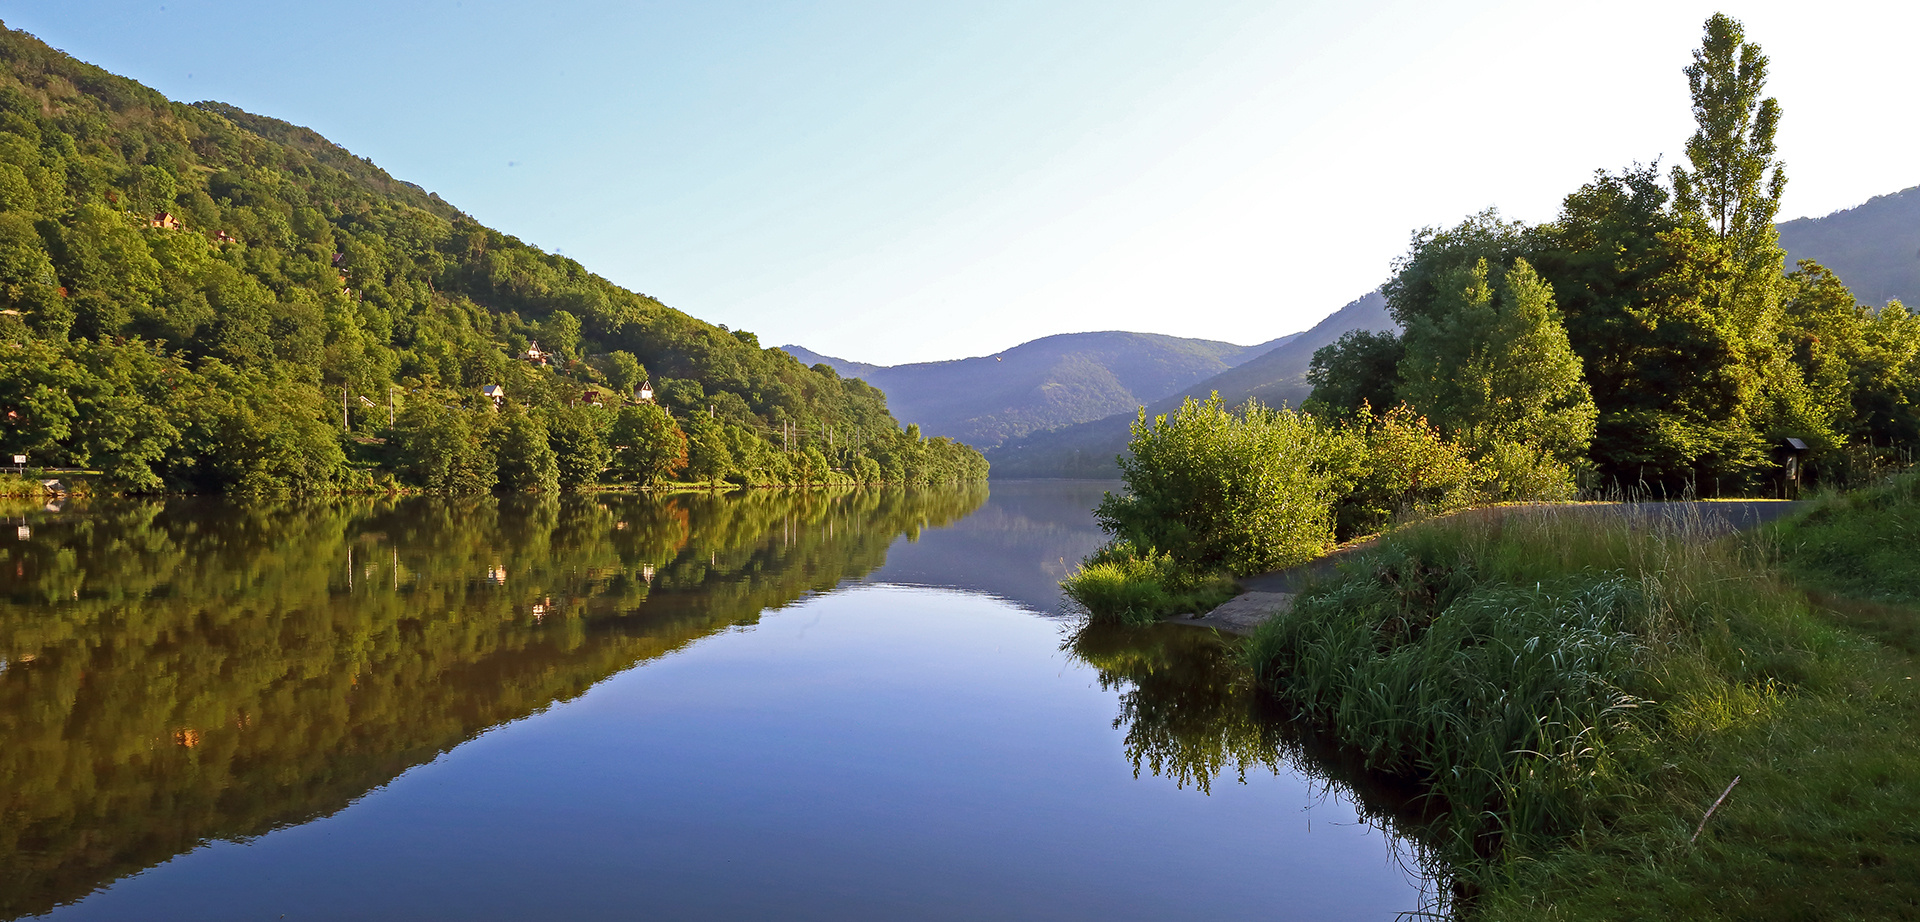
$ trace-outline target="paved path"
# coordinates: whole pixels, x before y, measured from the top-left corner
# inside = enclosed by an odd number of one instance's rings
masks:
[[[1707,536],[1746,530],[1776,519],[1801,506],[1801,502],[1753,500],[1652,503],[1576,503],[1498,506],[1464,511],[1456,515],[1492,518],[1524,511],[1550,511],[1556,514],[1622,517],[1656,527],[1682,527]],[[1245,592],[1203,616],[1176,616],[1171,623],[1208,627],[1232,634],[1248,635],[1262,622],[1288,609],[1292,600],[1310,578],[1330,574],[1342,560],[1371,548],[1379,539],[1370,538],[1348,544],[1318,559],[1289,568],[1239,579],[1238,583]]]

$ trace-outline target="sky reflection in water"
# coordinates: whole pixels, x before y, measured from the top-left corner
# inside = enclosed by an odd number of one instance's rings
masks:
[[[959,919],[1384,919],[1418,904],[1417,885],[1347,803],[1288,769],[1195,630],[1071,636],[1055,610],[1054,571],[1099,541],[1086,511],[1100,490],[1083,484],[997,484],[983,507],[978,496],[577,502],[573,506],[308,508],[235,521],[231,510],[180,507],[37,522],[36,549],[12,545],[0,624],[11,668],[0,675],[0,738],[85,770],[47,774],[30,759],[3,756],[13,871],[0,877],[8,918],[118,882],[52,913],[60,919],[422,918]],[[83,653],[86,663],[129,671],[121,679],[57,682]],[[76,600],[56,578],[87,557],[118,567],[83,573]],[[114,529],[143,536],[133,559],[104,550]],[[52,730],[45,697],[61,689],[77,701]],[[306,713],[301,731],[263,744],[267,725]],[[124,599],[112,599],[98,581],[123,571]],[[220,719],[186,720],[212,696]],[[346,587],[346,549],[357,548],[353,588]],[[130,702],[140,681],[167,687]],[[175,842],[149,826],[187,829]]]

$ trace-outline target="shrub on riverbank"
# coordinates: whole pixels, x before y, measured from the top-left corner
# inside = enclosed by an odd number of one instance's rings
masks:
[[[1483,491],[1497,481],[1405,405],[1380,415],[1365,407],[1353,418],[1331,425],[1307,413],[1266,407],[1254,401],[1229,411],[1217,395],[1202,403],[1190,399],[1172,416],[1138,417],[1127,455],[1119,459],[1127,491],[1107,495],[1096,511],[1098,522],[1115,540],[1065,582],[1065,590],[1097,620],[1140,622],[1154,616],[1192,610],[1203,600],[1222,601],[1232,593],[1227,578],[1291,566],[1323,554],[1339,539],[1375,531],[1409,515],[1423,516],[1463,508],[1477,498],[1509,498]],[[1220,587],[1195,594],[1189,590],[1205,586]]]
[[[1917,865],[1920,844],[1904,833],[1920,815],[1920,748],[1912,682],[1889,681],[1885,653],[1834,627],[1772,573],[1772,549],[1763,538],[1710,538],[1694,523],[1654,531],[1599,512],[1492,510],[1405,529],[1301,595],[1290,614],[1264,625],[1243,652],[1271,693],[1383,772],[1425,785],[1441,816],[1424,836],[1489,916],[1514,917],[1793,916],[1788,907],[1820,906],[1805,917],[1876,915],[1861,908],[1916,890],[1873,868]],[[1736,774],[1746,780],[1693,845],[1703,813]],[[1830,884],[1809,885],[1807,861],[1838,867]],[[1706,893],[1739,893],[1721,904]]]
[[[1063,591],[1096,621],[1145,624],[1174,613],[1205,613],[1233,596],[1236,590],[1230,578],[1197,572],[1176,562],[1171,555],[1149,549],[1143,552],[1123,541],[1100,549],[1062,583]]]

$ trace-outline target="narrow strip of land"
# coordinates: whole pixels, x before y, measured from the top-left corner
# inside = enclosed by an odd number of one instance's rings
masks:
[[[1706,538],[1747,530],[1775,520],[1800,507],[1802,502],[1777,500],[1523,504],[1478,508],[1454,514],[1460,516],[1496,518],[1519,514],[1590,515],[1615,519],[1624,518],[1650,528],[1679,530]],[[1380,540],[1374,536],[1343,545],[1328,554],[1300,565],[1238,579],[1244,592],[1204,615],[1174,616],[1173,623],[1212,628],[1228,634],[1248,635],[1268,619],[1288,610],[1294,597],[1312,580],[1331,574],[1343,561],[1372,548]]]

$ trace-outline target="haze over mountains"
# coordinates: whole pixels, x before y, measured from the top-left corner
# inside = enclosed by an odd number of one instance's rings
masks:
[[[1878,196],[1861,205],[1822,217],[1797,219],[1779,224],[1781,245],[1787,250],[1789,269],[1798,260],[1812,257],[1842,278],[1861,303],[1877,306],[1896,298],[1912,309],[1920,309],[1920,185],[1894,193]]]
[[[1395,330],[1377,290],[1349,303],[1307,331],[1249,347],[1202,340],[1116,332],[1059,335],[1029,342],[994,356],[889,367],[824,356],[793,344],[781,348],[808,364],[824,362],[844,376],[859,376],[887,393],[891,410],[901,419],[919,423],[928,435],[946,435],[987,451],[994,478],[1117,476],[1114,458],[1123,449],[1140,406],[1155,414],[1175,409],[1188,396],[1203,398],[1216,391],[1231,404],[1254,398],[1270,405],[1298,405],[1311,391],[1304,378],[1314,352],[1350,330]],[[1876,306],[1895,300],[1920,307],[1920,185],[1819,218],[1800,218],[1780,224],[1780,240],[1791,268],[1799,259],[1813,258],[1838,274],[1861,303]]]
[[[982,449],[1034,432],[1136,411],[1139,406],[1212,377],[1265,354],[1301,335],[1295,334],[1252,346],[1144,333],[1092,332],[1043,337],[990,356],[895,366],[878,366],[822,355],[795,344],[780,347],[807,365],[824,363],[845,377],[859,377],[886,392],[891,411],[904,421],[918,424],[926,435],[945,435]]]

